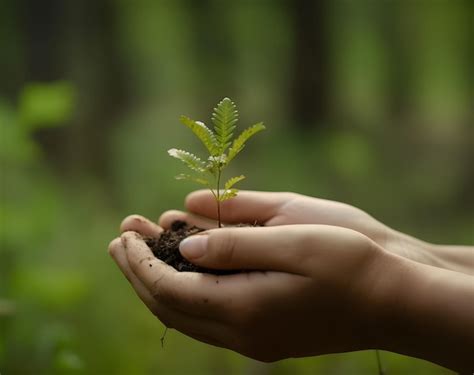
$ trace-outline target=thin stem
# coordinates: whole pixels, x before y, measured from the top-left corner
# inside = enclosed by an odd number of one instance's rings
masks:
[[[385,373],[383,369],[381,360],[379,350],[376,349],[375,352],[377,360],[378,368],[378,374],[380,375],[384,375]]]
[[[161,344],[162,349],[164,346],[164,342],[168,329],[169,328],[165,326],[165,329],[163,333],[161,339],[160,337]]]
[[[214,189],[210,188],[209,189],[210,191],[216,200],[217,200],[217,196],[215,192],[214,193]]]
[[[221,170],[219,166],[218,170],[217,181],[217,209],[218,223],[218,227],[221,228],[222,226],[221,222],[220,205],[220,186]]]

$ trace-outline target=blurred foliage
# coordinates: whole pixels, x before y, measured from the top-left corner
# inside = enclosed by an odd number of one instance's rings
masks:
[[[33,130],[37,127],[54,126],[65,122],[70,117],[74,100],[74,92],[72,86],[66,82],[58,82],[45,84],[37,83],[27,85],[21,93],[19,101],[19,126],[26,127],[29,131]]]
[[[166,150],[176,144],[201,147],[178,123],[179,114],[205,119],[215,101],[228,95],[239,105],[242,124],[262,118],[269,129],[256,148],[249,146],[229,170],[229,175],[245,172],[249,181],[241,184],[243,188],[283,191],[288,190],[343,201],[359,206],[389,225],[432,242],[473,244],[474,180],[474,38],[472,19],[474,5],[469,0],[376,2],[371,0],[303,2],[279,1],[136,1],[114,0],[63,2],[56,0],[6,0],[0,12],[0,42],[3,50],[0,72],[0,371],[6,374],[149,373],[192,374],[347,374],[377,373],[373,351],[282,361],[268,366],[248,360],[234,353],[199,343],[171,330],[163,350],[159,341],[164,327],[143,307],[107,255],[106,248],[123,216],[137,212],[156,219],[163,210],[182,207],[184,195],[195,187],[174,181],[178,169],[167,159]],[[426,362],[382,352],[388,373],[444,374],[449,372]]]

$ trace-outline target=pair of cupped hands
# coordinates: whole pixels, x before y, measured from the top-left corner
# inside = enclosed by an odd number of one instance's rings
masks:
[[[172,210],[162,214],[157,224],[139,215],[128,216],[121,224],[121,236],[110,243],[109,252],[142,301],[165,325],[203,342],[233,350],[252,358],[264,361],[273,361],[279,359],[374,348],[379,346],[378,315],[381,309],[385,267],[392,257],[416,258],[417,254],[410,254],[394,231],[360,210],[347,204],[309,197],[293,193],[241,191],[237,197],[223,203],[221,211],[224,227],[216,230],[216,204],[210,191],[199,190],[190,194],[185,201],[186,212]],[[213,269],[247,270],[246,272],[222,276],[190,272],[180,272],[155,258],[141,236],[159,236],[163,229],[168,229],[174,220],[182,220],[207,230],[186,239],[180,245],[180,253],[194,264]],[[233,224],[256,222],[262,225],[257,227],[232,227]]]

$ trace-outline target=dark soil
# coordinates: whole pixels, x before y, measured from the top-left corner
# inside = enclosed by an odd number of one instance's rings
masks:
[[[160,238],[145,238],[145,241],[156,257],[181,272],[193,272],[208,273],[218,275],[224,275],[238,272],[239,271],[217,270],[209,269],[197,266],[191,263],[183,257],[179,251],[179,243],[187,237],[198,233],[205,230],[194,226],[189,226],[185,221],[175,221],[172,224],[170,229],[161,233]]]

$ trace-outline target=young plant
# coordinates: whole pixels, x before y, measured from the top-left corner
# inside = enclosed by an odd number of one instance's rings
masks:
[[[213,123],[214,132],[202,122],[193,120],[185,116],[180,116],[180,121],[191,130],[197,136],[207,149],[209,155],[206,161],[189,152],[174,148],[168,150],[169,155],[182,161],[195,173],[191,174],[181,174],[175,177],[180,180],[189,180],[209,188],[215,199],[217,206],[218,227],[221,227],[221,202],[237,196],[238,190],[233,186],[246,177],[242,175],[227,179],[221,191],[221,179],[223,171],[230,163],[243,149],[247,141],[255,134],[265,129],[262,122],[253,125],[241,132],[237,137],[232,139],[238,118],[237,106],[228,98],[224,98],[214,109],[211,119]]]

